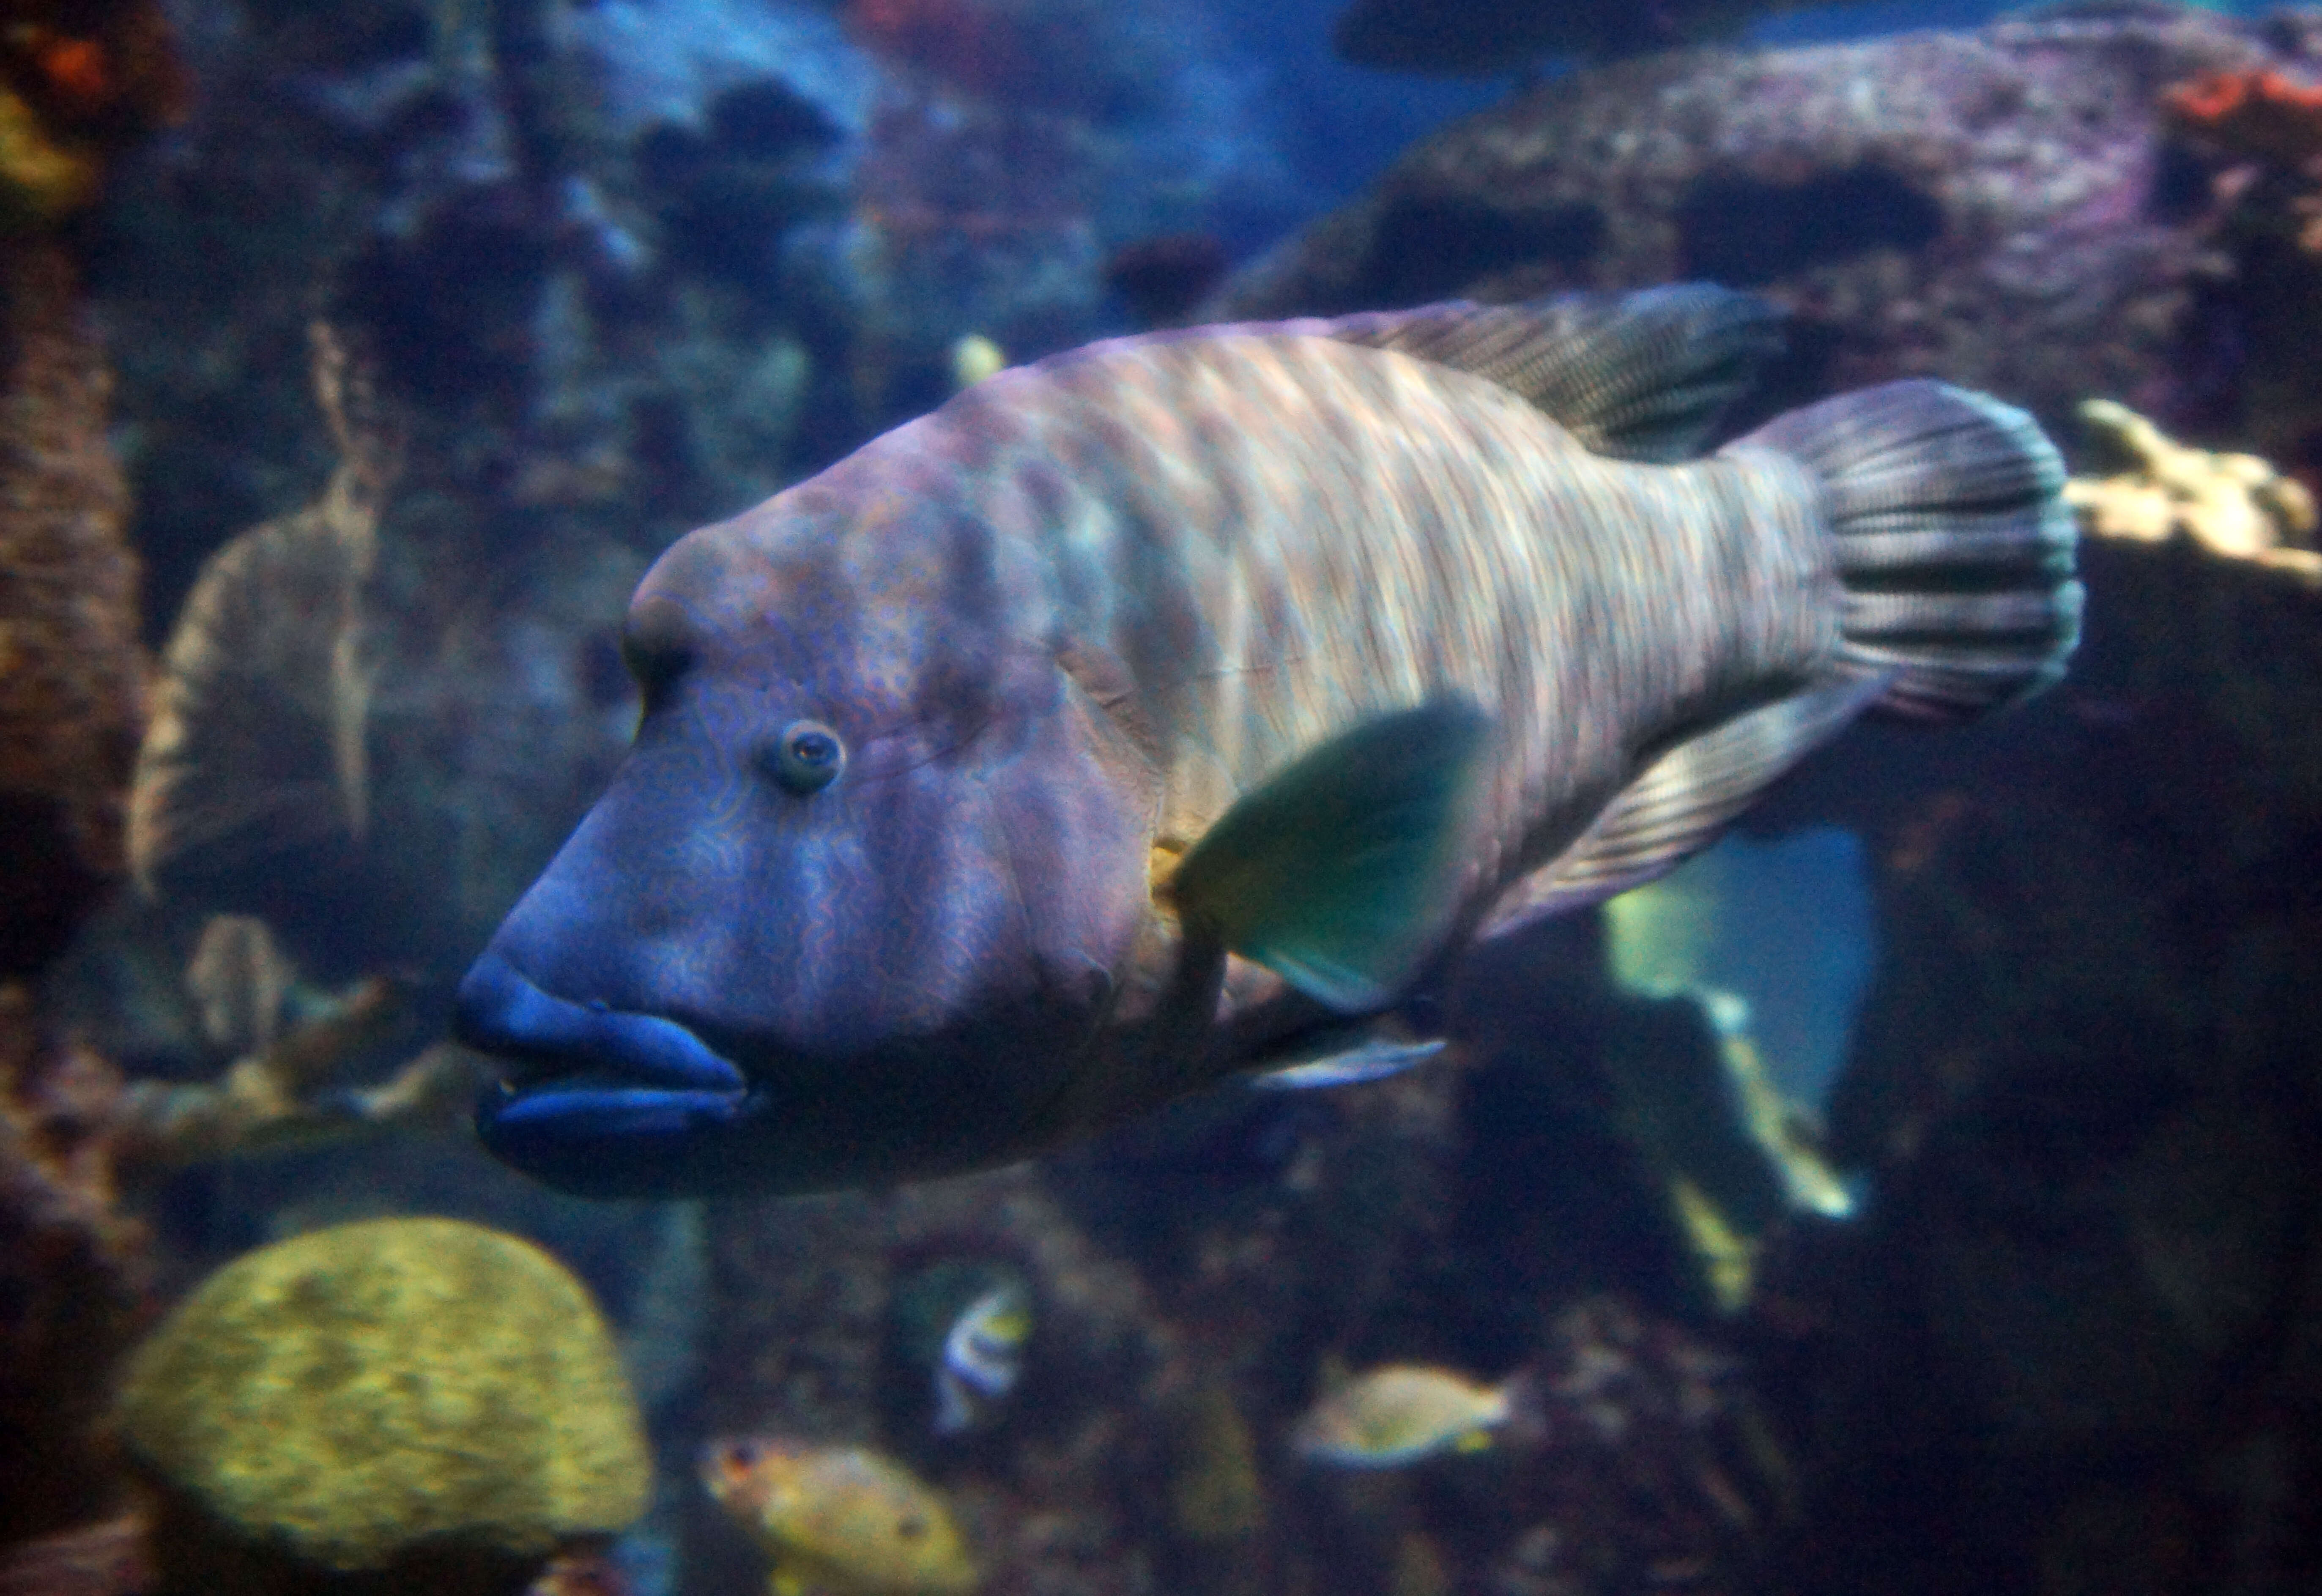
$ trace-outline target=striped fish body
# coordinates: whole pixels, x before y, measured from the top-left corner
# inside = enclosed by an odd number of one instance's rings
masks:
[[[1165,775],[1156,842],[1182,851],[1289,760],[1373,716],[1456,695],[1479,706],[1495,725],[1488,807],[1469,866],[1468,893],[1479,908],[1506,880],[1568,843],[1668,732],[1796,689],[1837,646],[1837,583],[1815,481],[1802,465],[1768,451],[1663,467],[1604,458],[1506,388],[1438,363],[1331,339],[1324,323],[1284,326],[1121,341],[999,378],[887,442],[946,462],[943,499],[971,513],[950,529],[1021,572],[995,625],[1059,655],[1098,643],[1122,665]],[[884,548],[920,543],[921,529],[855,521],[859,570],[876,571]],[[892,601],[873,586],[866,608]]]
[[[1768,314],[1741,296],[1694,288],[1640,296],[1200,331],[1104,343],[994,378],[752,512],[681,540],[640,586],[627,638],[647,704],[632,758],[462,986],[463,1031],[515,1063],[480,1117],[488,1145],[554,1182],[602,1192],[794,1189],[946,1172],[1014,1157],[1294,1051],[1298,1035],[1388,1007],[1422,969],[1467,938],[1648,880],[1703,843],[1767,780],[1874,700],[1955,716],[2034,686],[2071,646],[2074,598],[2053,451],[2013,411],[1931,384],[1787,419],[1705,460],[1618,458],[1679,454],[1768,343]],[[1900,537],[1905,571],[1935,573],[1924,599],[1889,571]]]

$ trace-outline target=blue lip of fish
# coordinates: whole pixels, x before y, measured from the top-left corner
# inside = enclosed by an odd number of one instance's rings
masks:
[[[618,1012],[551,997],[496,954],[487,953],[469,971],[457,993],[463,1034],[471,1044],[498,1053],[519,1071],[526,1059],[553,1060],[546,1081],[526,1092],[506,1085],[479,1117],[487,1142],[497,1154],[520,1166],[553,1159],[578,1136],[621,1156],[602,1169],[603,1179],[622,1186],[646,1178],[675,1150],[699,1145],[745,1121],[758,1107],[741,1072],[683,1026],[661,1016]]]
[[[604,1067],[649,1088],[700,1094],[704,1100],[730,1103],[746,1089],[743,1074],[684,1026],[660,1016],[614,1011],[600,1005],[575,1003],[548,995],[494,953],[478,960],[462,983],[457,998],[470,1038],[478,1045],[514,1059],[542,1053],[555,1057],[563,1072],[574,1065]]]
[[[1304,1087],[1373,1079],[1437,1052],[1394,1011],[1464,944],[1651,880],[1706,844],[1761,789],[1862,712],[1955,722],[2022,698],[2061,674],[2080,616],[2060,461],[2029,418],[1982,397],[1919,381],[1824,400],[1697,458],[1714,414],[1779,342],[1775,312],[1747,296],[1696,286],[1497,308],[1466,306],[1123,339],[1001,374],[754,510],[678,541],[632,600],[624,647],[645,702],[634,747],[607,791],[498,932],[458,992],[458,1034],[507,1063],[477,1115],[488,1147],[547,1183],[600,1197],[797,1190],[955,1172],[1032,1154],[1241,1072]]]

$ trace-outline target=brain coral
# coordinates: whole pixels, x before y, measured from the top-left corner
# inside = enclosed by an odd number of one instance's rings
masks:
[[[412,1553],[494,1560],[544,1558],[569,1537],[618,1530],[644,1509],[651,1462],[610,1336],[583,1286],[544,1253],[514,1237],[450,1219],[402,1218],[341,1226],[270,1245],[219,1270],[133,1355],[116,1409],[124,1441],[169,1496],[231,1543],[286,1552],[304,1564],[343,1571],[387,1569]],[[156,1555],[168,1573],[173,1549],[157,1535]]]

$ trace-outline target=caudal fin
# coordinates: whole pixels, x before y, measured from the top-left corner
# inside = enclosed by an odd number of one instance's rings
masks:
[[[1790,412],[1728,447],[1776,448],[1820,474],[1844,594],[1841,659],[1845,666],[1888,678],[1875,707],[1897,716],[1932,721],[1960,721],[2027,697],[2059,679],[2078,640],[2084,591],[2073,576],[2075,524],[2060,495],[2066,475],[2058,453],[2030,415],[1987,397],[1931,380],[1908,380],[1848,394]]]

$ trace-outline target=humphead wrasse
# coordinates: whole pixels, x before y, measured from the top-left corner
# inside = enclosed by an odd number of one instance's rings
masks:
[[[479,1123],[497,1154],[556,1186],[606,1196],[795,1190],[937,1175],[1019,1158],[1244,1072],[1353,1079],[1424,1056],[1432,1044],[1384,1033],[1382,1017],[1470,942],[1653,879],[1705,844],[1766,785],[1864,710],[1948,722],[2019,698],[2061,674],[2081,606],[2058,456],[2029,417],[1987,397],[1923,380],[1826,399],[1694,459],[1717,412],[1780,342],[1777,313],[1751,297],[1698,287],[1160,333],[1100,343],[996,375],[751,511],[680,539],[643,580],[625,642],[645,701],[634,747],[607,792],[504,924],[460,990],[462,1034],[506,1062]]]

